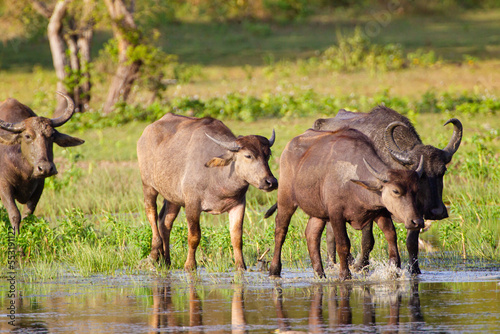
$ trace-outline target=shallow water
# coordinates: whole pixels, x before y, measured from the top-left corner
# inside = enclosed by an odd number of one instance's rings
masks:
[[[16,281],[15,288],[22,295],[17,299],[8,297],[9,283],[7,277],[0,280],[1,310],[0,332],[9,332],[14,329],[19,332],[80,333],[150,333],[173,332],[267,333],[293,331],[318,333],[333,332],[378,333],[413,333],[424,332],[441,333],[500,332],[500,269],[494,266],[487,269],[455,270],[427,270],[417,278],[411,278],[403,271],[395,272],[383,267],[365,275],[356,273],[352,281],[340,282],[335,279],[335,272],[330,272],[330,280],[315,280],[312,271],[284,271],[282,280],[269,279],[266,274],[258,272],[234,273],[208,273],[200,269],[195,277],[179,271],[172,272],[166,277],[151,275],[121,275],[114,277],[67,278],[53,282],[25,283]],[[9,324],[8,310],[11,301],[15,302],[15,328]]]

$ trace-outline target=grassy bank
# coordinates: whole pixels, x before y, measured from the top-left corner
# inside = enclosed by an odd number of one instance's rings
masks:
[[[135,144],[147,123],[134,121],[120,126],[101,129],[81,125],[75,134],[87,140],[86,144],[76,148],[55,150],[61,173],[47,181],[47,186],[36,212],[40,218],[33,217],[23,222],[22,233],[18,241],[27,254],[20,264],[30,276],[41,277],[60,275],[63,268],[81,276],[99,272],[114,273],[118,270],[134,271],[140,269],[140,261],[149,253],[151,231],[143,210],[141,185],[136,161]],[[410,115],[425,143],[444,148],[451,135],[451,128],[441,126],[449,117],[457,117],[464,123],[464,137],[460,148],[449,167],[445,180],[444,202],[450,207],[450,218],[434,223],[430,231],[421,235],[431,243],[438,254],[454,254],[457,259],[464,258],[500,259],[500,230],[497,223],[500,216],[498,190],[500,186],[499,141],[500,118],[491,112],[475,113],[449,111],[441,113],[415,113]],[[266,194],[250,188],[244,231],[244,250],[248,265],[255,265],[259,255],[274,244],[274,218],[263,220],[263,213],[276,201],[276,193]],[[223,271],[232,269],[232,253],[226,213],[220,216],[202,214],[202,239],[198,255],[199,265],[214,271]],[[311,126],[316,117],[306,117],[265,118],[252,122],[229,120],[225,122],[237,134],[258,134],[269,136],[273,127],[276,131],[277,138],[270,164],[275,175],[279,175],[279,155],[288,141]],[[308,267],[309,263],[305,241],[303,235],[307,218],[300,210],[294,216],[283,253],[285,267]],[[174,226],[172,237],[172,252],[173,268],[183,268],[187,249],[187,228],[182,211]],[[386,257],[386,243],[380,231],[375,228],[377,241],[374,257],[384,261]],[[6,214],[2,210],[2,263],[6,263],[6,233],[8,225]],[[361,234],[349,228],[354,254],[359,251]],[[400,247],[405,259],[405,229],[397,223]],[[334,116],[326,113],[317,116]]]
[[[92,112],[75,115],[61,130],[87,140],[83,146],[67,149],[55,148],[55,156],[60,174],[48,180],[35,216],[24,221],[18,243],[27,254],[18,264],[30,278],[49,278],[66,272],[82,275],[140,270],[140,262],[149,252],[151,231],[143,210],[141,182],[137,165],[135,145],[144,128],[167,112],[221,118],[237,135],[258,134],[269,137],[274,127],[277,137],[271,160],[272,171],[279,176],[279,157],[287,142],[311,126],[317,117],[332,117],[340,108],[367,111],[378,104],[384,104],[408,116],[414,123],[425,144],[443,148],[451,136],[451,127],[441,128],[447,118],[458,117],[464,125],[464,139],[445,176],[444,201],[450,209],[450,218],[437,222],[423,236],[439,253],[455,257],[500,260],[500,202],[498,194],[500,187],[500,99],[500,42],[496,33],[500,28],[500,10],[485,12],[468,12],[447,16],[392,16],[386,26],[367,40],[355,36],[354,27],[366,28],[376,17],[369,15],[353,18],[317,16],[307,21],[288,24],[249,22],[223,24],[184,22],[159,27],[163,36],[159,41],[164,50],[179,55],[179,63],[171,66],[179,83],[168,88],[162,99],[149,105],[150,94],[140,83],[134,87],[134,98],[127,104],[120,105],[115,113],[105,117],[98,112],[106,94],[111,74],[108,59],[98,53],[110,35],[107,31],[96,33]],[[54,92],[56,83],[46,40],[26,41],[14,38],[0,45],[0,100],[14,96],[41,115],[50,115],[55,106]],[[274,244],[274,219],[263,220],[263,213],[276,201],[276,193],[266,194],[250,188],[244,231],[244,250],[248,266],[255,265],[259,255]],[[209,270],[220,271],[232,269],[232,256],[226,215],[216,216],[203,214],[201,223],[203,237],[198,255],[198,263]],[[284,267],[310,266],[303,234],[307,217],[299,210],[294,217],[283,252]],[[174,225],[172,249],[173,268],[182,268],[186,255],[187,229],[182,211]],[[6,264],[8,220],[3,207],[0,212],[0,264]],[[379,230],[375,228],[377,241],[373,257],[386,261],[386,243]],[[349,228],[354,254],[360,250],[360,233]],[[405,230],[398,223],[399,243],[405,260]]]

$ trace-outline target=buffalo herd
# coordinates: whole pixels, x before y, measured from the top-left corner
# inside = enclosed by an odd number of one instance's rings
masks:
[[[389,263],[400,268],[401,264],[393,218],[407,229],[408,269],[413,274],[419,274],[418,253],[418,238],[425,219],[440,220],[449,216],[442,200],[443,180],[447,165],[459,147],[463,131],[461,122],[454,118],[446,121],[454,126],[452,137],[444,149],[424,145],[409,119],[386,106],[377,106],[369,113],[351,112],[341,109],[334,118],[316,120],[310,129],[292,139],[286,146],[280,158],[280,185],[271,171],[268,163],[275,140],[274,129],[269,139],[260,135],[236,136],[221,121],[211,118],[199,118],[168,114],[146,127],[137,144],[137,152],[147,217],[152,229],[152,245],[149,259],[170,265],[170,232],[181,207],[185,208],[188,231],[188,253],[184,268],[193,271],[196,267],[196,250],[201,239],[200,216],[202,212],[217,214],[228,212],[231,238],[236,269],[246,270],[242,249],[242,235],[248,185],[267,192],[278,189],[277,202],[266,212],[266,218],[276,212],[274,256],[270,264],[269,275],[279,277],[281,273],[281,251],[292,216],[299,207],[309,216],[305,236],[314,272],[317,277],[325,277],[320,251],[321,236],[326,226],[328,256],[335,262],[338,253],[341,279],[350,279],[349,262],[353,260],[345,223],[362,232],[361,253],[353,266],[357,271],[369,265],[369,255],[374,246],[373,221],[382,230],[388,243]],[[57,173],[53,158],[53,143],[63,147],[81,145],[85,141],[58,132],[56,128],[67,122],[74,114],[74,104],[69,96],[60,93],[67,101],[66,111],[59,117],[50,119],[38,116],[28,107],[12,98],[0,103],[0,197],[7,211],[14,233],[19,235],[21,218],[33,213],[43,191],[44,179]],[[157,208],[158,194],[164,199],[159,214]],[[22,217],[15,201],[26,205]]]

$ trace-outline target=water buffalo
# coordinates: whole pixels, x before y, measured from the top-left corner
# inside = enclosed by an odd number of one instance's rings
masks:
[[[268,161],[275,138],[274,133],[270,139],[261,136],[251,135],[236,138],[230,130],[220,121],[210,118],[194,118],[171,114],[167,114],[147,127],[138,142],[137,147],[139,165],[143,186],[146,213],[153,232],[150,259],[157,260],[161,254],[167,265],[170,265],[169,237],[172,225],[181,207],[185,207],[186,217],[188,225],[188,255],[185,264],[185,270],[192,270],[196,268],[195,252],[200,241],[201,234],[199,221],[201,212],[207,212],[213,214],[229,213],[230,232],[236,267],[240,269],[246,269],[242,251],[242,230],[245,207],[245,198],[249,184],[265,191],[271,191],[277,188],[278,184],[268,165]],[[165,200],[158,217],[156,200],[159,193]]]
[[[72,117],[74,110],[74,104],[70,97],[58,92],[67,100],[67,107],[62,116],[52,119],[37,116],[31,109],[11,97],[0,104],[0,197],[7,210],[9,218],[15,234],[19,233],[21,218],[20,212],[16,205],[15,201],[26,205],[23,218],[33,213],[43,191],[45,178],[57,174],[57,170],[53,160],[53,143],[63,147],[75,146],[83,144],[83,140],[60,133],[55,128],[64,124]]]
[[[350,243],[346,230],[346,221],[356,229],[361,229],[373,220],[377,221],[389,244],[389,253],[391,262],[400,266],[395,229],[391,219],[391,213],[410,230],[422,228],[424,221],[417,208],[416,195],[424,162],[422,157],[415,171],[400,169],[392,169],[384,163],[367,137],[358,131],[348,128],[333,132],[325,132],[309,130],[291,140],[284,149],[280,161],[280,185],[278,192],[274,256],[270,265],[270,276],[279,276],[281,272],[281,249],[286,236],[291,217],[299,206],[310,217],[305,231],[308,249],[315,274],[321,277],[325,277],[320,252],[320,240],[325,224],[329,221],[335,233],[336,245],[340,260],[340,279],[351,278],[347,260],[350,249]]]
[[[390,168],[401,168],[414,169],[419,160],[420,155],[425,157],[424,172],[419,184],[420,188],[417,197],[419,209],[423,212],[425,219],[438,220],[448,217],[447,210],[442,200],[443,184],[443,177],[446,171],[446,167],[459,147],[461,141],[463,128],[461,122],[457,119],[453,118],[447,121],[445,125],[452,123],[454,127],[453,135],[445,148],[441,150],[430,145],[424,145],[412,124],[406,117],[385,106],[377,106],[370,113],[350,112],[341,109],[334,118],[315,120],[314,129],[324,131],[335,131],[346,126],[364,133],[373,143],[378,155]],[[418,246],[419,230],[408,231],[407,240],[407,247],[409,254],[409,269],[412,274],[420,274],[418,260]],[[372,229],[373,224],[369,223],[363,231],[362,244],[362,253],[354,267],[360,268],[368,265],[369,255],[374,245]],[[330,257],[335,261],[335,247],[332,231],[327,228],[328,252]]]

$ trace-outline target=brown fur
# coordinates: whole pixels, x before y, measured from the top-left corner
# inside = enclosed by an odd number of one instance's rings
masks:
[[[247,189],[250,184],[264,191],[273,191],[277,186],[277,181],[269,170],[268,160],[271,152],[269,140],[264,137],[252,135],[237,138],[222,122],[209,118],[200,119],[172,114],[168,114],[146,128],[137,145],[137,151],[143,188],[146,211],[153,232],[151,258],[155,260],[162,259],[170,265],[170,232],[173,223],[181,207],[185,208],[188,231],[188,257],[185,263],[185,270],[192,270],[196,268],[195,253],[201,237],[201,230],[199,222],[201,212],[216,214],[228,212],[235,262],[238,269],[246,269],[242,251],[242,233]],[[156,200],[159,194],[166,200],[158,216]]]
[[[377,220],[389,243],[390,261],[399,267],[400,263],[395,230],[391,220],[391,214],[404,224],[407,229],[415,229],[424,224],[416,206],[416,195],[418,188],[418,175],[415,171],[390,169],[377,155],[371,142],[361,133],[352,129],[343,129],[335,132],[320,132],[309,130],[289,142],[282,154],[280,162],[280,186],[278,190],[277,214],[275,228],[275,252],[270,267],[270,276],[279,276],[281,272],[281,248],[287,233],[289,223],[294,212],[299,206],[310,217],[305,233],[312,264],[316,274],[321,277],[325,277],[320,252],[320,242],[323,229],[328,220],[335,231],[335,238],[340,259],[340,278],[345,279],[350,277],[347,261],[350,248],[350,243],[346,230],[346,221],[356,229],[361,229],[373,220]],[[370,171],[364,161],[369,161],[370,167],[376,171]]]
[[[393,168],[401,168],[414,169],[414,165],[403,165],[392,157],[385,145],[384,137],[384,131],[389,124],[395,121],[402,122],[406,127],[399,126],[394,129],[394,138],[397,146],[411,155],[415,164],[422,155],[425,161],[424,168],[425,177],[421,178],[419,184],[418,201],[419,209],[423,211],[425,219],[438,220],[448,217],[448,212],[442,200],[443,186],[443,178],[446,171],[446,165],[452,157],[446,152],[430,145],[424,145],[415,129],[408,118],[385,106],[377,106],[368,113],[344,111],[342,108],[334,118],[316,120],[313,127],[317,130],[330,131],[347,127],[358,130],[369,137],[373,142],[378,154],[384,162]],[[409,267],[411,272],[416,274],[420,273],[418,262],[418,231],[412,231],[408,233],[407,245],[410,256],[410,262]],[[363,231],[362,256],[355,266],[360,267],[368,263],[369,254],[373,248],[374,244],[371,224]],[[328,245],[329,258],[335,259],[335,245]],[[461,137],[461,131],[457,145],[459,145]],[[332,232],[328,229],[327,234]],[[328,238],[333,240],[332,235]]]
[[[0,119],[17,126],[22,125],[23,131],[15,132],[0,129],[0,197],[7,210],[15,235],[19,233],[21,218],[20,212],[15,203],[16,201],[25,204],[24,217],[33,213],[43,191],[44,185],[44,178],[56,174],[57,170],[53,160],[53,142],[62,147],[81,145],[85,141],[58,132],[52,125],[52,120],[44,117],[39,117],[28,107],[22,104],[15,99],[9,98],[0,105]],[[68,117],[72,117],[73,110],[68,109]]]

